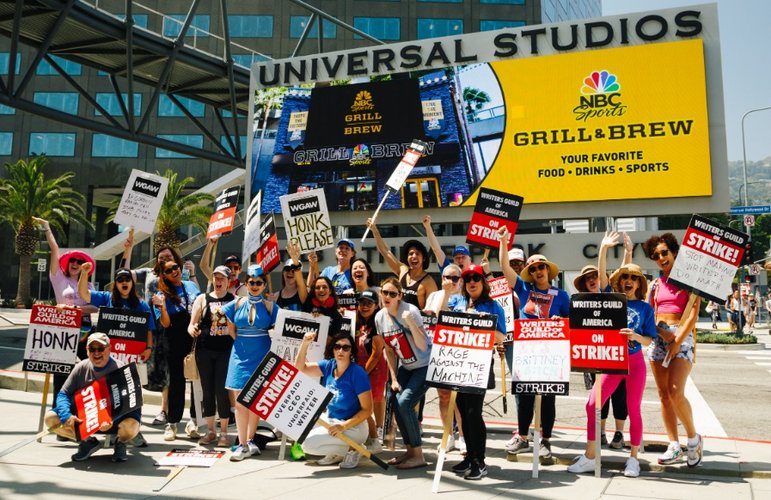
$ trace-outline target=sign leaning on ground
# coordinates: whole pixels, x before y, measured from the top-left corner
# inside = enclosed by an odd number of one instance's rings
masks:
[[[570,366],[570,334],[567,319],[522,319],[516,321],[513,335],[512,394],[567,395],[569,392]]]
[[[389,105],[394,93],[386,82],[352,84],[339,99],[341,119],[290,121],[292,116],[307,113],[321,97],[321,92],[287,93],[272,157],[250,157],[250,172],[256,172],[253,190],[275,188],[265,198],[267,210],[272,210],[279,193],[309,188],[325,188],[332,210],[369,209],[386,187],[385,180],[415,136],[427,144],[421,165],[408,176],[399,200],[390,200],[385,209],[475,206],[484,189],[514,192],[528,200],[527,219],[583,216],[658,214],[726,211],[730,204],[726,183],[718,181],[727,175],[719,36],[716,5],[700,5],[543,25],[518,27],[254,63],[250,90],[255,93],[266,88],[397,73],[422,72],[408,94],[418,93],[419,106],[408,105],[405,91],[403,124],[422,113],[423,135],[402,136],[389,124],[401,122],[392,115],[400,108]],[[497,107],[482,110],[471,118],[453,108],[451,96],[482,85]],[[481,157],[472,161],[459,153],[461,138],[456,123],[470,131],[470,145]],[[338,142],[310,143],[308,137],[318,137],[315,127],[326,127]],[[323,180],[330,168],[341,173],[336,180]],[[667,75],[668,85],[661,90],[661,75]],[[362,177],[361,164],[374,171]],[[667,202],[651,204],[649,199],[663,199]],[[249,119],[256,120],[253,105]]]
[[[153,233],[156,221],[168,187],[168,178],[133,169],[130,175],[114,218],[114,223],[126,226],[132,226],[138,230],[149,234]]]
[[[496,326],[498,318],[494,315],[483,315],[445,311],[440,311],[433,337],[426,382],[429,386],[483,395],[487,388],[492,360],[492,352],[495,341]]]
[[[298,371],[296,367],[269,351],[238,396],[237,401],[295,441],[301,443],[313,427],[332,397],[331,393],[316,380]]]
[[[679,287],[692,292],[708,300],[723,303],[732,290],[733,279],[741,263],[749,236],[746,234],[698,215],[693,215],[681,244],[669,277],[669,281]]]
[[[618,332],[628,325],[627,317],[626,296],[618,293],[578,293],[571,296],[569,322],[570,320],[571,371],[627,374],[629,361],[628,356],[628,339]]]
[[[32,308],[24,355],[23,371],[60,374],[69,374],[73,367],[77,362],[77,348],[80,332],[81,316],[80,311],[76,309],[58,308],[54,306],[34,304]]]

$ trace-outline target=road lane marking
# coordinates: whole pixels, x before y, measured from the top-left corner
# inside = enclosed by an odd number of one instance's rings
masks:
[[[689,376],[686,382],[685,391],[685,395],[690,403],[695,427],[698,432],[703,435],[719,437],[727,437],[727,434],[709,405],[703,397],[690,376]]]

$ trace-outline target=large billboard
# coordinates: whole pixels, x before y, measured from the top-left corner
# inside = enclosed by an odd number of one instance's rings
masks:
[[[323,188],[331,211],[374,210],[385,191],[385,182],[413,138],[427,142],[426,152],[397,196],[388,198],[385,209],[473,207],[481,187],[523,196],[522,218],[646,215],[726,210],[729,205],[717,13],[714,4],[548,25],[531,26],[358,49],[254,64],[251,85],[255,96],[269,87],[283,87],[282,108],[275,137],[267,146],[257,134],[250,143],[251,192],[264,191],[263,211],[278,210],[279,195]],[[332,81],[336,85],[316,84],[312,91],[300,84]],[[262,117],[252,108],[251,118],[262,123]]]

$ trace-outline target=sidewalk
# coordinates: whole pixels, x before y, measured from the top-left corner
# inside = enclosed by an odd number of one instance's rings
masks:
[[[211,468],[185,469],[158,493],[152,490],[160,488],[174,468],[154,466],[155,462],[172,448],[194,448],[196,442],[182,438],[172,443],[162,441],[162,428],[143,425],[142,431],[149,444],[145,449],[129,448],[129,461],[117,465],[110,461],[112,450],[99,450],[87,462],[75,463],[70,460],[76,444],[57,442],[51,434],[40,443],[33,442],[0,458],[0,498],[9,499],[31,497],[53,499],[89,496],[128,499],[152,498],[157,496],[180,498],[289,498],[340,499],[344,490],[374,499],[404,497],[429,498],[436,459],[436,448],[441,437],[439,428],[429,426],[435,419],[427,421],[424,448],[430,467],[411,471],[382,470],[366,459],[354,470],[315,466],[307,462],[278,461],[279,443],[271,443],[261,456],[234,463],[228,461],[229,452]],[[555,460],[541,466],[537,480],[532,478],[532,454],[521,454],[513,461],[507,461],[504,444],[510,437],[510,426],[502,427],[491,420],[487,443],[489,476],[479,481],[464,481],[448,469],[461,458],[457,451],[449,454],[442,473],[439,498],[466,498],[471,493],[487,497],[576,499],[633,497],[648,498],[750,499],[771,496],[771,443],[713,438],[706,438],[703,464],[691,470],[684,465],[661,467],[656,464],[657,452],[641,453],[642,476],[636,479],[626,478],[621,473],[628,451],[603,450],[603,470],[601,479],[589,474],[576,475],[566,472],[566,466],[583,448],[585,433],[578,429],[557,428],[552,439]],[[0,437],[0,452],[34,435],[39,412],[39,394],[0,390],[0,411],[6,423]],[[158,407],[144,405],[145,424],[157,413]],[[658,440],[660,436],[646,434],[646,442]],[[395,452],[383,452],[379,457],[387,459]]]

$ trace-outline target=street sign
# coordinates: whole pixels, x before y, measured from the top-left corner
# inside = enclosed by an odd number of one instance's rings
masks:
[[[748,215],[744,215],[743,219],[745,227],[753,227],[755,224],[755,217],[754,215],[746,214]]]
[[[45,272],[47,268],[47,260],[44,258],[38,258],[37,265],[37,271],[40,272]]]
[[[758,205],[756,206],[746,206],[732,207],[730,210],[730,214],[733,215],[758,214],[771,213],[771,205]]]
[[[749,274],[752,275],[758,275],[762,272],[762,267],[758,264],[754,263],[749,266]]]

